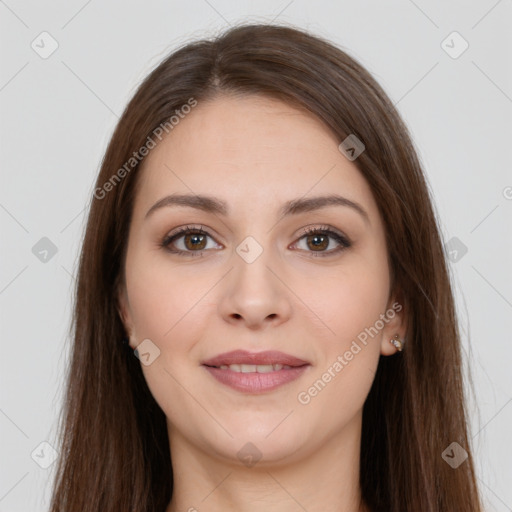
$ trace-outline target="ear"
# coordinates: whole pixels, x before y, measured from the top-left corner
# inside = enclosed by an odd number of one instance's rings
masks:
[[[130,309],[126,287],[123,282],[119,287],[116,295],[117,303],[117,309],[121,320],[125,329],[127,336],[129,340],[129,344],[132,349],[136,349],[136,345],[135,341],[136,339],[133,326],[133,322]]]
[[[403,298],[403,294],[399,293],[397,294],[393,294],[388,302],[386,311],[384,314],[384,326],[382,330],[381,348],[380,353],[385,356],[389,356],[394,354],[398,351],[396,347],[391,344],[390,341],[397,333],[399,338],[403,343],[407,331],[406,310]]]

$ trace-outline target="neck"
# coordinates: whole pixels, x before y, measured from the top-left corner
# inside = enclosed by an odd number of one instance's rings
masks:
[[[252,467],[246,467],[237,460],[230,460],[198,448],[197,444],[192,444],[169,425],[169,437],[173,471],[173,496],[165,512],[193,512],[204,510],[231,512],[295,512],[299,510],[330,512],[364,512],[368,510],[361,502],[359,482],[359,467],[361,424],[361,415],[357,415],[351,423],[327,439],[319,440],[318,445],[310,448],[300,447],[293,455],[293,461],[265,462],[264,457]]]

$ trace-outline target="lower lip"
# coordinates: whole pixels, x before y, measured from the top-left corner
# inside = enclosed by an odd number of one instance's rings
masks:
[[[208,370],[210,374],[220,382],[238,391],[250,393],[257,393],[271,391],[300,377],[310,365],[306,365],[264,373],[253,372],[249,373],[236,372],[228,369],[223,369],[202,365]]]

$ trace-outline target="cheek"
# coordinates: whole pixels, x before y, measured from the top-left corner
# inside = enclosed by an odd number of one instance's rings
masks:
[[[379,315],[385,311],[389,292],[389,273],[385,258],[376,258],[372,259],[354,255],[347,263],[336,269],[329,269],[323,276],[319,274],[313,294],[309,293],[308,303],[313,311],[317,312],[325,325],[330,338],[337,341],[340,348],[345,344],[356,338],[358,334],[373,325],[379,319]]]
[[[315,336],[320,347],[317,352],[319,359],[315,371],[301,389],[301,395],[297,397],[305,415],[313,417],[323,418],[326,410],[330,411],[329,428],[336,429],[339,425],[343,425],[361,409],[372,385],[380,356],[380,332],[376,335],[370,330],[385,311],[389,289],[389,279],[386,265],[377,259],[371,266],[366,259],[361,258],[335,273],[331,271],[329,279],[325,279],[314,296],[315,304],[312,308],[318,315],[329,329],[324,329],[325,336]]]
[[[202,307],[201,297],[208,291],[208,282],[194,278],[193,272],[176,267],[160,256],[156,257],[142,253],[133,255],[131,260],[127,260],[126,282],[133,320],[138,337],[142,339],[147,338],[154,339],[157,344],[163,348],[173,339],[185,324],[190,327],[190,318],[196,319]]]
[[[198,340],[204,337],[204,326],[200,319],[207,317],[204,300],[200,300],[212,285],[202,280],[195,279],[191,272],[183,272],[167,262],[148,261],[147,255],[132,255],[132,259],[127,262],[126,280],[131,311],[138,343],[148,338],[158,347],[159,355],[148,365],[140,365],[150,392],[172,423],[186,430],[187,426],[182,417],[194,417],[203,413],[193,408],[198,406],[184,390],[189,388],[190,374],[190,354]]]

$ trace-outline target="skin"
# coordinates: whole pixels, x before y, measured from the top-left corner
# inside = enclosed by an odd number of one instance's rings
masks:
[[[345,511],[366,510],[359,503],[359,456],[363,405],[372,383],[380,355],[389,356],[397,351],[388,341],[397,333],[403,339],[406,329],[402,311],[389,320],[335,376],[307,405],[299,402],[297,397],[325,373],[364,329],[374,325],[396,300],[390,289],[390,271],[384,229],[372,191],[356,166],[337,149],[340,142],[317,118],[276,100],[254,95],[245,97],[223,96],[197,105],[145,159],[134,206],[125,265],[125,283],[119,295],[120,313],[134,349],[147,338],[161,351],[150,365],[141,365],[148,387],[167,417],[175,490],[166,512],[202,510],[250,512],[257,511]],[[220,383],[201,366],[202,360],[239,348],[251,351],[279,350],[311,362],[303,376],[273,391],[257,394],[242,393]],[[337,193],[361,205],[368,214],[368,223],[356,210],[345,206],[329,206],[316,211],[279,218],[277,209],[288,200]],[[212,195],[226,201],[231,212],[226,217],[185,206],[159,208],[145,219],[146,212],[161,198],[176,193]],[[208,230],[201,257],[173,254],[160,246],[165,236],[186,225]],[[342,232],[350,241],[352,246],[323,257],[312,254],[332,251],[341,245],[330,237],[319,250],[303,233],[303,228],[327,226]],[[256,260],[248,264],[235,250],[248,235],[254,238],[264,250]],[[236,454],[250,441],[263,456],[252,468],[244,464]],[[198,251],[183,236],[172,243],[175,249]]]

